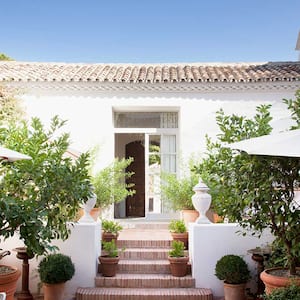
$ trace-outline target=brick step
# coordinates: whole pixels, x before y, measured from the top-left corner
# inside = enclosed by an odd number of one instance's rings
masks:
[[[160,289],[147,289],[143,288],[139,289],[129,288],[78,288],[76,294],[76,300],[142,300],[172,300],[176,299],[185,300],[213,300],[213,296],[210,289],[186,288]]]
[[[98,275],[95,279],[95,287],[105,287],[128,288],[195,288],[195,279],[190,275],[183,277],[175,277],[169,274],[118,274],[114,277],[105,277]]]
[[[117,244],[119,248],[121,248],[125,247],[126,249],[129,248],[162,248],[167,249],[171,248],[171,246],[172,240],[126,240],[118,239]]]
[[[158,260],[167,259],[169,251],[169,249],[151,248],[126,248],[126,250],[122,252],[120,252],[120,258],[123,259],[130,259],[137,260],[141,259],[142,260],[151,260],[149,259]]]
[[[167,230],[169,225],[170,221],[165,221],[161,220],[163,221],[152,222],[146,221],[148,222],[125,222],[123,221],[119,222],[123,227],[124,229],[128,229],[147,230]]]

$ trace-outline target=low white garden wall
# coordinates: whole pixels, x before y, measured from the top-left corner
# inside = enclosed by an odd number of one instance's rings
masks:
[[[245,231],[237,224],[230,223],[228,224],[221,223],[211,224],[203,224],[189,223],[189,249],[192,266],[192,274],[196,281],[196,287],[201,288],[211,288],[215,297],[220,297],[224,295],[223,288],[223,282],[218,279],[215,275],[215,266],[217,261],[224,255],[229,254],[233,254],[242,256],[248,264],[253,280],[247,285],[253,289],[256,275],[256,264],[251,258],[251,254],[246,253],[249,250],[261,246],[266,246],[267,243],[272,243],[273,237],[271,234],[266,232],[259,238],[256,236],[252,236],[250,232],[245,236],[236,232],[241,231]]]
[[[71,299],[78,287],[94,287],[95,277],[97,273],[97,260],[101,250],[101,222],[95,222],[93,223],[75,223],[71,228],[71,234],[67,241],[62,241],[60,240],[53,243],[59,247],[59,252],[70,256],[75,266],[75,274],[73,278],[66,283],[65,299]],[[23,243],[19,239],[17,233],[15,236],[4,241],[1,241],[0,247],[4,250],[11,250],[11,255],[4,257],[0,262],[2,264],[16,265],[22,271],[22,261],[16,258],[16,252],[13,251],[14,248],[23,246]],[[30,267],[30,272],[29,276],[30,286],[29,286],[31,293],[35,293],[39,292],[39,277],[37,271],[37,267],[39,262],[42,257],[38,259],[34,258],[29,261]],[[21,290],[21,279],[18,280],[17,292]]]

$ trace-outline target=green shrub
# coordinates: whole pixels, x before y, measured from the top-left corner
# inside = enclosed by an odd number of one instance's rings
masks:
[[[184,249],[185,247],[183,242],[179,241],[176,241],[176,240],[172,242],[172,248],[169,252],[169,256],[172,257],[184,257]]]
[[[300,286],[294,285],[292,285],[285,288],[280,288],[273,290],[271,294],[267,295],[264,296],[264,299],[267,300],[299,300],[300,298]]]
[[[39,263],[38,270],[40,277],[41,281],[44,283],[52,284],[65,282],[71,279],[75,272],[75,268],[73,263],[70,257],[62,254],[51,254],[47,256]]]
[[[187,229],[185,224],[183,220],[172,220],[169,225],[168,227],[171,232],[176,233],[183,233],[187,232]]]
[[[118,255],[118,249],[116,244],[114,240],[107,242],[106,241],[102,241],[102,247],[105,252],[102,254],[104,254],[103,256],[113,257],[117,257]]]
[[[111,220],[107,220],[103,219],[102,222],[102,230],[107,233],[118,234],[123,228],[119,223]]]
[[[240,256],[234,255],[226,255],[221,258],[221,259],[217,261],[215,269],[215,275],[216,275],[218,279],[225,281],[226,283],[233,284],[238,284],[247,282],[250,278],[250,273],[247,265],[245,261]]]

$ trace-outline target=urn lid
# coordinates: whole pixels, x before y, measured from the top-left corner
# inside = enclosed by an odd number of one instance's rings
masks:
[[[196,191],[208,192],[209,190],[208,186],[203,182],[201,178],[199,178],[199,180],[198,184],[194,186],[193,191],[197,192]]]

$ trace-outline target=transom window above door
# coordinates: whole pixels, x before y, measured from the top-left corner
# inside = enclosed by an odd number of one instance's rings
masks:
[[[178,112],[114,112],[114,127],[117,128],[178,128]]]

